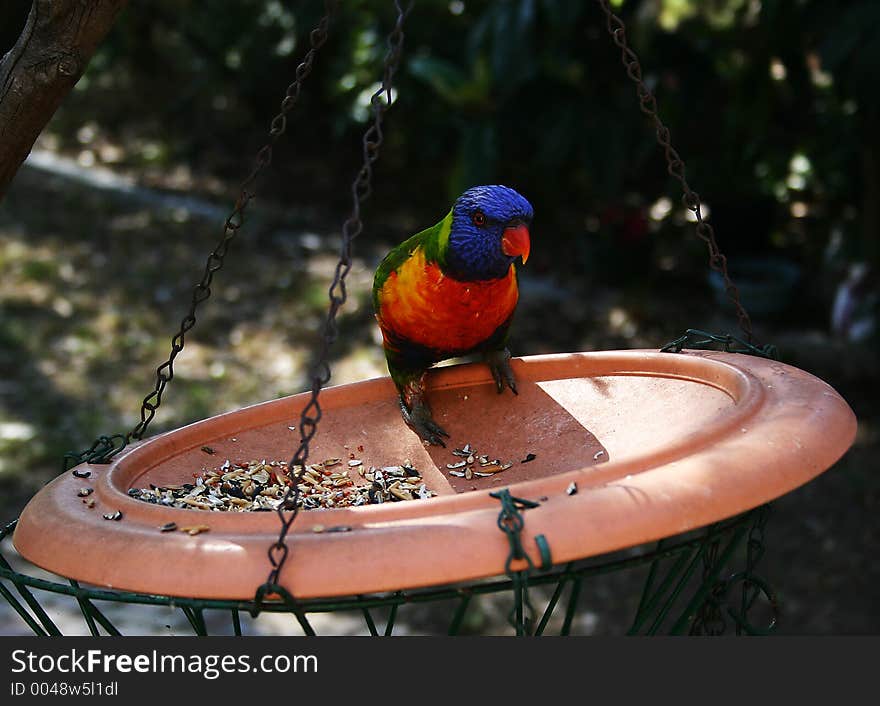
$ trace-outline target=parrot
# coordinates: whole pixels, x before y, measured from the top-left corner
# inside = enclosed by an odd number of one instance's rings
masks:
[[[392,248],[377,267],[373,281],[372,302],[390,375],[396,387],[404,422],[429,444],[443,446],[449,435],[433,418],[426,395],[425,382],[428,369],[438,362],[475,353],[482,355],[491,372],[499,394],[507,387],[518,395],[507,346],[509,329],[519,299],[517,262],[526,263],[530,253],[530,228],[533,218],[533,206],[514,189],[501,185],[483,185],[470,188],[460,195],[442,220]]]

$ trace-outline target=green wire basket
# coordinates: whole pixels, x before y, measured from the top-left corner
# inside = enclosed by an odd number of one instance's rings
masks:
[[[482,600],[510,606],[509,625],[503,632],[521,635],[572,634],[586,581],[624,571],[647,571],[634,617],[626,633],[630,635],[680,634],[768,634],[776,628],[779,608],[774,590],[754,570],[764,551],[763,536],[769,506],[762,506],[726,521],[645,546],[590,559],[473,583],[327,599],[297,600],[285,592],[282,599],[259,601],[206,600],[127,592],[83,585],[73,580],[46,574],[31,565],[12,568],[16,560],[6,555],[5,543],[0,546],[0,594],[31,632],[41,637],[65,634],[52,614],[61,609],[82,619],[81,624],[65,626],[71,634],[122,635],[127,618],[126,606],[151,607],[151,635],[163,624],[169,633],[184,630],[196,635],[218,634],[239,636],[260,633],[259,616],[264,613],[290,615],[289,634],[318,635],[315,617],[326,613],[358,616],[363,622],[362,634],[392,636],[395,630],[409,632],[408,614],[419,606],[432,607],[432,634],[456,635],[473,632],[473,616],[479,613]],[[17,522],[9,523],[0,534],[0,542],[11,536]],[[759,614],[766,625],[756,626],[749,614]],[[621,602],[635,598],[621,595]],[[128,634],[139,634],[136,626]]]

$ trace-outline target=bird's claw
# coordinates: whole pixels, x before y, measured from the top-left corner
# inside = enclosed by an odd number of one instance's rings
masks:
[[[451,436],[444,429],[435,422],[427,405],[419,401],[413,402],[411,410],[401,399],[400,404],[401,411],[405,422],[423,439],[433,445],[446,446],[442,438]]]
[[[514,394],[518,394],[515,378],[510,363],[511,354],[507,348],[497,351],[493,351],[486,354],[486,361],[489,367],[496,385],[499,394],[503,392],[506,384]]]

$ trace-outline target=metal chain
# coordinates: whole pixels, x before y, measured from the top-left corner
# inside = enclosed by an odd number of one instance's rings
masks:
[[[758,346],[746,342],[730,334],[718,335],[695,329],[687,329],[684,335],[668,343],[661,348],[660,352],[680,353],[685,347],[696,349],[713,350],[712,346],[719,346],[724,352],[728,352],[752,355],[779,361],[779,355],[777,347],[771,343]]]
[[[739,327],[749,343],[753,338],[751,319],[741,303],[738,290],[729,276],[726,256],[720,251],[712,226],[703,220],[700,197],[689,185],[685,177],[685,164],[677,151],[672,147],[670,132],[658,115],[657,101],[653,93],[643,80],[641,67],[638,57],[628,44],[625,25],[621,18],[614,14],[607,0],[596,0],[606,18],[607,29],[614,42],[621,50],[621,59],[628,75],[636,86],[641,111],[652,120],[658,143],[662,149],[667,163],[667,171],[680,185],[683,193],[682,204],[696,216],[696,235],[705,242],[709,255],[709,266],[721,275],[727,295],[735,309]]]
[[[142,401],[140,420],[125,437],[127,441],[142,438],[162,402],[162,396],[168,383],[174,378],[174,360],[184,348],[185,336],[196,324],[196,312],[200,304],[210,297],[213,277],[222,267],[232,241],[243,223],[246,208],[255,195],[254,186],[258,176],[272,161],[274,143],[286,132],[288,115],[298,102],[303,83],[310,74],[318,51],[327,42],[330,19],[338,6],[338,0],[325,0],[325,13],[310,34],[310,49],[296,69],[294,80],[287,88],[278,113],[270,122],[269,139],[257,153],[252,170],[242,183],[233,209],[225,221],[223,236],[208,257],[202,278],[193,289],[189,310],[181,321],[179,329],[172,339],[170,357],[157,368],[155,387]]]
[[[501,510],[497,519],[497,526],[505,535],[509,543],[510,551],[505,562],[504,571],[511,580],[514,597],[514,605],[508,620],[515,629],[518,636],[532,634],[535,612],[530,600],[528,590],[529,573],[535,570],[535,564],[524,548],[522,542],[522,531],[525,521],[519,511],[539,507],[540,503],[512,496],[507,488],[494,492],[490,492],[490,496],[501,501]],[[541,556],[541,569],[548,569],[553,565],[549,545],[544,535],[536,535],[535,540]],[[526,568],[516,571],[512,569],[513,561],[522,560],[526,562]]]
[[[764,539],[764,533],[769,515],[770,505],[765,505],[758,509],[752,526],[748,535],[746,547],[746,565],[742,575],[733,578],[741,577],[743,581],[739,613],[733,616],[737,619],[737,634],[741,635],[745,630],[751,633],[770,633],[776,626],[779,615],[779,603],[775,593],[767,582],[762,579],[756,572],[757,566],[765,552]],[[756,629],[749,621],[748,614],[755,602],[763,593],[770,605],[772,617],[768,627],[761,630]]]
[[[746,565],[744,569],[725,578],[714,580],[703,604],[695,617],[690,633],[694,635],[720,635],[725,632],[727,625],[725,614],[735,623],[737,636],[746,633],[752,635],[769,634],[775,629],[779,616],[779,602],[773,587],[755,571],[765,551],[764,536],[770,505],[764,505],[752,511],[752,517],[746,543]],[[716,538],[712,543],[704,545],[703,556],[703,582],[706,586],[711,580],[716,567],[719,542]],[[766,628],[759,628],[750,622],[749,613],[758,599],[763,596],[766,600],[772,613]],[[738,608],[731,604],[731,591],[737,584],[742,584]]]
[[[522,545],[521,533],[524,526],[524,519],[518,510],[537,507],[537,503],[513,497],[507,488],[489,495],[501,501],[501,509],[497,521],[498,528],[505,533],[509,543],[510,551],[505,563],[504,571],[511,579],[514,598],[514,605],[508,618],[518,636],[530,635],[534,614],[534,609],[529,599],[528,586],[528,576],[530,571],[534,569],[534,564]],[[525,560],[527,568],[520,571],[512,571],[512,563],[516,560]]]
[[[272,567],[266,584],[258,589],[258,599],[266,593],[266,589],[277,585],[280,574],[289,554],[286,538],[298,514],[300,494],[299,481],[307,463],[310,445],[322,416],[322,410],[318,398],[321,389],[329,382],[331,375],[328,359],[329,349],[338,337],[337,313],[347,299],[345,280],[352,266],[352,242],[364,230],[360,214],[361,205],[372,193],[372,166],[379,156],[379,150],[383,142],[382,120],[391,103],[393,79],[398,68],[404,42],[403,23],[412,6],[411,1],[404,10],[398,0],[394,2],[397,13],[396,23],[388,37],[381,87],[371,96],[373,120],[362,139],[363,163],[351,186],[352,211],[342,226],[342,240],[339,259],[328,294],[330,302],[323,329],[323,337],[318,349],[318,359],[311,372],[311,397],[301,413],[298,428],[302,439],[289,465],[292,480],[277,511],[281,524],[278,540],[269,547],[268,554]]]
[[[106,463],[127,445],[128,439],[124,434],[115,434],[110,436],[104,435],[97,437],[89,448],[79,452],[66,452],[62,458],[62,470],[65,472],[83,463]]]
[[[714,539],[704,544],[702,554],[703,572],[702,581],[704,585],[712,581],[712,586],[705,600],[696,615],[690,631],[690,635],[705,635],[718,636],[723,634],[726,629],[726,624],[720,606],[725,589],[725,581],[713,581],[713,572],[716,567],[720,545],[720,539]],[[707,534],[711,535],[713,527],[709,527]]]

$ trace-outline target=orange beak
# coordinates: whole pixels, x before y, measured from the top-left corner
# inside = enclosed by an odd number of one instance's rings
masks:
[[[524,265],[528,258],[530,251],[530,236],[528,228],[525,224],[519,224],[505,229],[502,238],[502,251],[505,255],[513,257],[522,256],[522,261]]]

